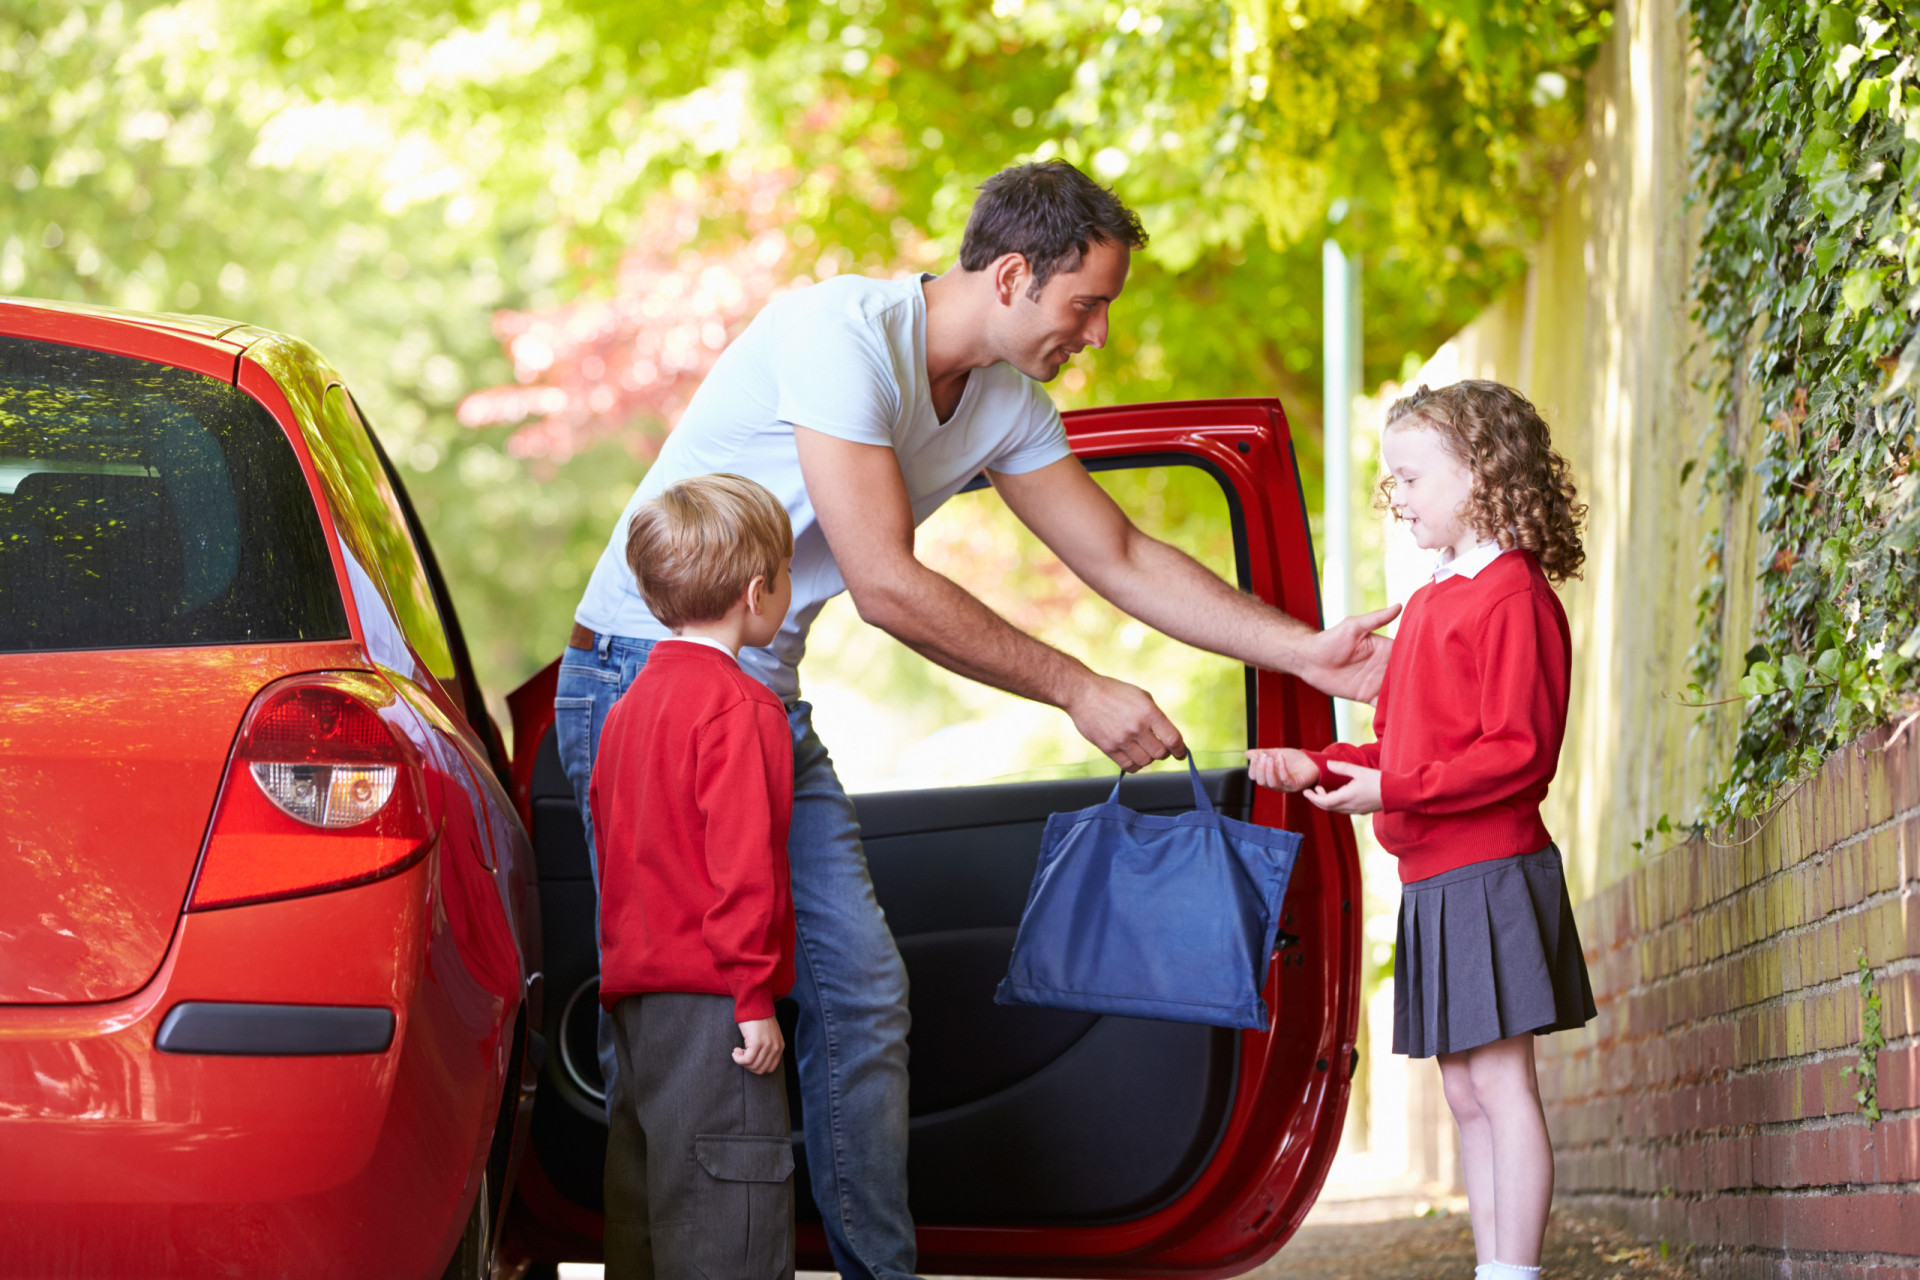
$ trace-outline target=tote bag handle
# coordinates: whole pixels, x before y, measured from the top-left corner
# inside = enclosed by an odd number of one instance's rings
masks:
[[[1209,814],[1217,813],[1215,807],[1205,789],[1196,764],[1193,752],[1190,748],[1187,760],[1196,811]],[[1119,804],[1120,787],[1128,775],[1123,771],[1117,780],[1107,803]]]

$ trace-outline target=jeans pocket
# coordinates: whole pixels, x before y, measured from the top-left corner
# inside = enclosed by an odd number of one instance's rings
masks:
[[[584,806],[593,763],[596,736],[594,723],[595,699],[589,696],[557,696],[554,701],[554,728],[557,751],[562,768],[573,788],[577,802]]]

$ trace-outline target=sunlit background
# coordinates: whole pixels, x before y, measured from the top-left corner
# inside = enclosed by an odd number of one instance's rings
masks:
[[[446,575],[488,699],[505,727],[503,696],[560,653],[581,588],[622,506],[720,350],[777,294],[847,271],[889,276],[950,267],[978,183],[1010,163],[1064,156],[1137,207],[1152,238],[1114,312],[1111,345],[1076,358],[1049,388],[1061,408],[1206,396],[1279,396],[1287,409],[1316,536],[1322,507],[1322,246],[1360,268],[1359,400],[1351,413],[1352,604],[1405,598],[1426,564],[1369,511],[1377,422],[1397,379],[1451,380],[1444,340],[1519,276],[1582,119],[1581,77],[1610,20],[1583,0],[477,0],[12,0],[0,8],[0,293],[226,317],[304,337],[341,371],[402,471]],[[843,598],[820,615],[801,677],[846,782],[864,791],[1106,771],[1064,716],[947,675],[863,624]],[[1234,763],[1246,744],[1243,672],[1171,642],[1105,606],[1022,530],[990,492],[957,498],[919,530],[918,553],[1022,627],[1155,694],[1208,766]],[[1218,484],[1194,468],[1156,467],[1099,477],[1140,524],[1230,576],[1232,532]],[[1407,1127],[1370,1133],[1368,1095],[1410,1088],[1387,1054],[1358,1076],[1346,1168],[1361,1178],[1407,1165]],[[1381,1023],[1395,900],[1392,861],[1366,841],[1368,1026]]]
[[[716,354],[771,296],[840,272],[943,271],[952,261],[977,182],[1011,162],[1063,155],[1138,207],[1153,238],[1115,312],[1112,346],[1080,356],[1050,388],[1062,407],[1195,396],[1280,395],[1292,420],[1310,507],[1319,509],[1320,241],[1332,233],[1367,263],[1363,381],[1405,374],[1514,273],[1579,112],[1577,74],[1606,21],[1577,2],[1476,8],[1470,25],[1440,4],[1335,0],[995,0],[991,7],[925,0],[647,2],[586,0],[444,3],[13,0],[0,25],[0,293],[231,317],[305,337],[342,371],[401,467],[448,577],[485,689],[494,702],[559,652],[581,587],[618,511]],[[838,608],[824,615],[803,675],[851,781],[863,787],[982,779],[1086,764],[1065,718],[946,678]],[[1013,525],[990,495],[968,495],[921,532],[927,558],[1045,637],[1153,689],[1202,750],[1221,763],[1245,744],[1240,678],[1108,612]],[[1224,505],[1199,472],[1111,477],[1130,509],[1223,568]]]

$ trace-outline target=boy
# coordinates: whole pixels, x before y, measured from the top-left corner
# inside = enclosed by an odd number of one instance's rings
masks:
[[[772,1006],[794,983],[794,929],[787,856],[793,780],[791,729],[782,701],[737,665],[741,647],[768,645],[780,629],[791,602],[792,529],[783,506],[761,485],[733,475],[705,475],[678,482],[638,509],[630,523],[626,557],[650,611],[674,633],[655,644],[643,670],[608,714],[589,789],[600,858],[601,1001],[612,1015],[618,1064],[609,1107],[605,1251],[608,1276],[764,1280],[793,1275],[791,1132],[780,1060],[785,1046]]]

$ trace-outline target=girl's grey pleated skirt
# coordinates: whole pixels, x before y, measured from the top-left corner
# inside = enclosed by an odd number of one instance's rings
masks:
[[[1536,852],[1469,865],[1403,886],[1396,947],[1393,1052],[1418,1058],[1465,1050],[1516,1035],[1574,1029],[1597,1016],[1557,845]]]

